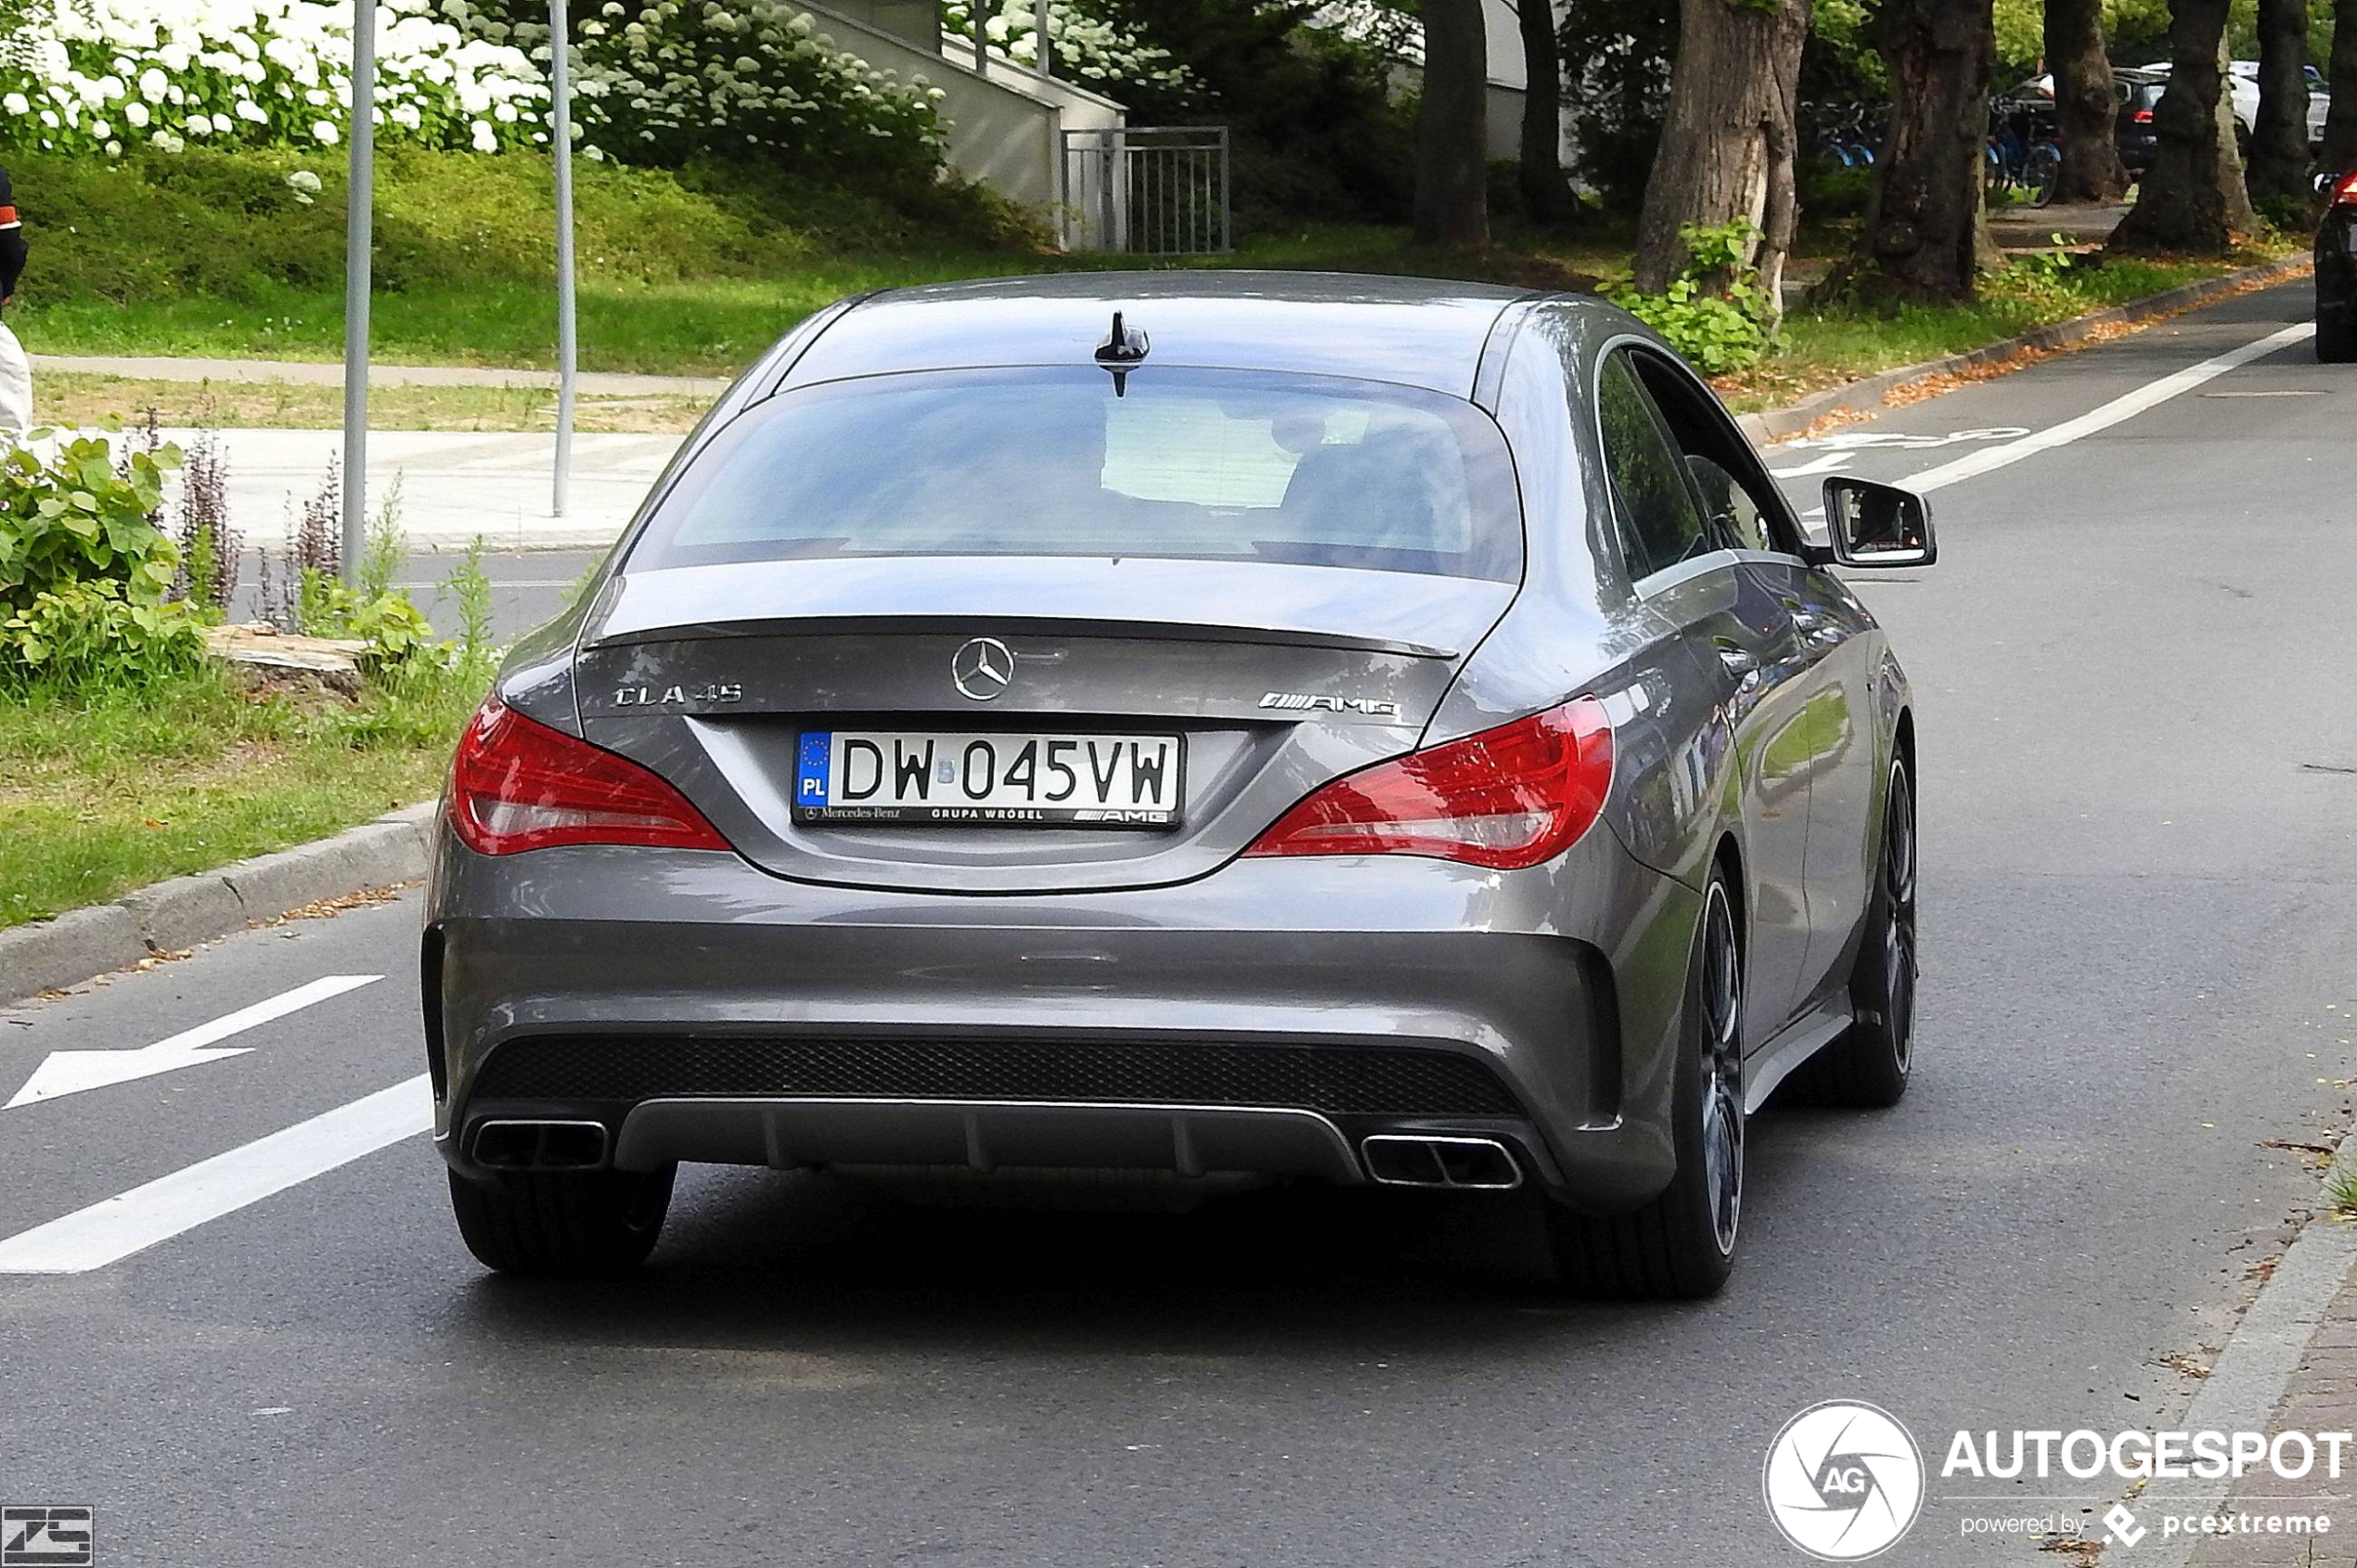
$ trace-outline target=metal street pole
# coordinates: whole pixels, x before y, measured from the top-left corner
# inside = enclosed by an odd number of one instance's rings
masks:
[[[345,311],[341,572],[348,582],[357,573],[365,549],[367,520],[367,450],[373,191],[374,0],[354,0],[348,155],[347,281]]]
[[[1037,69],[1042,77],[1052,77],[1054,73],[1050,27],[1050,0],[1034,0],[1035,53]]]
[[[553,480],[552,516],[565,516],[574,409],[576,361],[574,229],[572,189],[572,163],[568,56],[567,0],[550,0],[552,127],[557,233],[559,390]]]

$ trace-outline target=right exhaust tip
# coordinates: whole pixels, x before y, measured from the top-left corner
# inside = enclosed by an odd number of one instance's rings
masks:
[[[1370,1178],[1382,1185],[1478,1190],[1510,1190],[1522,1185],[1523,1174],[1510,1148],[1495,1138],[1462,1136],[1379,1134],[1363,1138],[1360,1151]]]

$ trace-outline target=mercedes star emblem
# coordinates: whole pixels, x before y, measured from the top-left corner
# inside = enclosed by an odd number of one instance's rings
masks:
[[[989,700],[1000,695],[1011,683],[1016,657],[1005,643],[994,637],[976,637],[963,644],[952,657],[952,680],[961,693],[973,700]]]

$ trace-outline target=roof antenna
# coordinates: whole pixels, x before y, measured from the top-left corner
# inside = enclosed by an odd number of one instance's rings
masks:
[[[1116,396],[1125,396],[1127,375],[1146,358],[1150,348],[1148,337],[1143,331],[1126,328],[1123,311],[1115,310],[1113,314],[1109,335],[1095,350],[1095,361],[1114,376]]]

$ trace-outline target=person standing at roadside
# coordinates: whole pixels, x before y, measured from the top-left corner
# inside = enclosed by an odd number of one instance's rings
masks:
[[[0,431],[21,433],[32,427],[32,367],[22,346],[0,315]],[[14,199],[11,183],[5,169],[0,169],[0,313],[12,302],[29,251]]]

